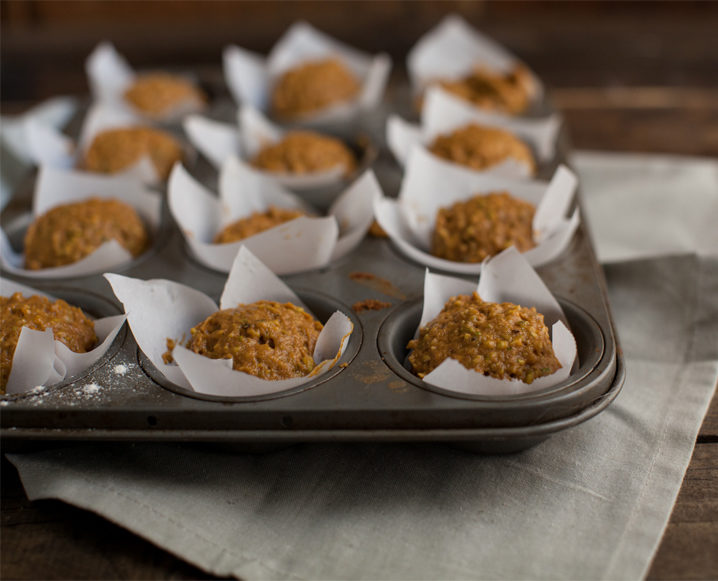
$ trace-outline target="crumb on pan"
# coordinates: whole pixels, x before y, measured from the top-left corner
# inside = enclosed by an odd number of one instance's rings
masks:
[[[352,306],[353,310],[358,313],[366,311],[382,310],[382,309],[390,307],[391,303],[385,301],[381,301],[376,299],[366,299],[364,300],[355,302]]]

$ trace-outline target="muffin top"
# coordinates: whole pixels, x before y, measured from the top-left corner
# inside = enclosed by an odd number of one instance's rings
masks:
[[[338,166],[344,168],[344,175],[350,175],[356,168],[356,160],[350,149],[341,141],[335,138],[309,131],[290,131],[279,142],[266,146],[259,151],[252,161],[252,165],[260,169],[274,172],[294,174],[302,174],[332,169]]]
[[[273,114],[280,118],[292,119],[318,112],[330,106],[351,100],[358,95],[360,88],[359,82],[353,73],[337,58],[329,58],[321,60],[309,61],[284,72],[278,79],[274,87],[271,97],[271,109]]]
[[[510,303],[495,303],[483,301],[476,292],[471,295],[458,295],[450,299],[436,318],[420,329],[419,337],[410,341],[406,347],[412,351],[408,358],[415,374],[422,378],[433,370],[449,357],[458,361],[466,368],[499,379],[517,379],[530,384],[537,378],[554,373],[561,366],[555,355],[543,315],[536,312],[535,308],[528,308]]]
[[[234,308],[217,311],[192,329],[187,348],[197,353],[214,359],[227,358],[233,359],[233,369],[247,373],[263,379],[276,380],[306,376],[315,368],[313,354],[316,342],[323,326],[301,308],[291,303],[281,303],[265,300],[249,304],[241,304]],[[171,359],[168,352],[164,361]],[[172,348],[172,341],[168,340],[168,346]]]
[[[144,156],[148,156],[151,160],[160,179],[166,181],[174,164],[183,159],[183,150],[178,141],[169,133],[148,127],[124,127],[109,129],[98,133],[95,137],[85,153],[84,160],[84,168],[90,171],[113,174],[124,170],[135,164]]]
[[[49,328],[53,330],[55,340],[59,340],[74,352],[83,353],[92,349],[97,342],[93,322],[78,308],[70,305],[61,299],[53,301],[43,296],[35,295],[25,298],[21,293],[17,292],[9,297],[0,296],[0,393],[5,393],[11,370],[12,362],[22,327],[28,327],[33,330],[44,331]]]
[[[492,256],[513,245],[521,252],[534,248],[533,228],[534,206],[527,202],[513,197],[507,192],[494,192],[484,195],[477,195],[465,201],[457,202],[449,207],[441,208],[437,214],[431,245],[431,253],[437,257],[460,262],[482,262],[486,257]]]
[[[27,230],[24,243],[25,257],[25,268],[32,270],[62,266],[74,263],[89,255],[106,241],[115,240],[135,257],[145,251],[149,244],[149,238],[146,228],[134,208],[120,200],[94,197],[82,201],[56,206],[36,219]]]
[[[440,87],[479,108],[510,114],[520,114],[526,111],[530,104],[532,93],[532,83],[530,75],[526,68],[519,65],[509,72],[505,73],[492,72],[482,67],[477,67],[468,75],[462,78],[454,80],[441,80],[437,82]]]
[[[510,158],[526,164],[529,168],[532,175],[536,173],[536,163],[529,147],[522,141],[506,130],[474,124],[469,124],[450,133],[438,136],[428,148],[432,153],[446,160],[478,170],[484,169],[498,164]]]
[[[247,217],[238,220],[230,224],[220,231],[215,237],[213,242],[217,244],[229,243],[244,239],[306,214],[299,210],[294,209],[282,208],[272,205],[265,212],[256,212]]]
[[[206,102],[206,96],[191,82],[181,77],[165,73],[152,73],[138,76],[132,84],[127,89],[124,94],[125,100],[143,113],[151,117],[159,117],[171,112],[173,108],[187,104],[195,109],[201,106]]]

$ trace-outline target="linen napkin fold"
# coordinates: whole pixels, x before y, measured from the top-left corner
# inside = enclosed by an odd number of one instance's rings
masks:
[[[245,579],[518,579],[634,579],[645,575],[669,517],[718,376],[718,257],[690,255],[619,262],[606,268],[611,303],[627,361],[628,378],[620,397],[601,415],[518,455],[485,457],[439,445],[307,444],[264,455],[247,455],[216,447],[150,444],[77,447],[8,457],[18,468],[29,498],[58,498],[97,513],[129,529],[208,572]],[[599,243],[607,225],[590,214],[594,184],[626,162],[623,158],[577,158],[593,230]],[[634,193],[616,180],[613,204]],[[633,216],[614,210],[611,221],[625,218],[623,228],[632,228]],[[633,183],[638,191],[656,186],[648,179]],[[655,158],[633,158],[638,173],[645,162],[655,163]],[[692,174],[679,160],[661,161]],[[683,223],[686,233],[700,227]]]

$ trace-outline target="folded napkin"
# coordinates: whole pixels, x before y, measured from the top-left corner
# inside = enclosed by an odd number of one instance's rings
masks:
[[[699,254],[625,261],[652,248],[646,236],[620,238],[620,252],[602,248],[603,240],[619,240],[610,232],[635,228],[651,215],[663,216],[661,207],[626,212],[627,202],[647,191],[660,191],[669,177],[679,175],[687,190],[673,193],[707,209],[718,187],[716,163],[665,158],[591,155],[576,156],[588,212],[601,255],[625,260],[606,267],[611,303],[627,360],[628,377],[621,395],[607,410],[585,424],[556,435],[533,449],[511,456],[481,456],[437,444],[306,444],[263,455],[246,455],[222,448],[191,445],[102,445],[11,455],[30,499],[57,498],[95,512],[127,528],[210,573],[247,579],[634,579],[644,576],[666,525],[718,376],[718,257],[709,253],[711,241],[700,237],[700,224],[670,221],[671,235],[692,235],[693,247],[668,250],[690,250]],[[651,243],[664,252],[660,235]],[[645,179],[619,180],[623,173]]]

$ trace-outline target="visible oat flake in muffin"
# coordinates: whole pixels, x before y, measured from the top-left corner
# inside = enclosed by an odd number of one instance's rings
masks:
[[[286,134],[283,139],[276,143],[266,146],[259,151],[252,161],[252,165],[258,168],[273,172],[296,174],[303,174],[332,169],[336,167],[342,168],[345,176],[351,174],[356,168],[356,160],[350,149],[339,140],[334,138],[309,131],[293,131]]]
[[[244,239],[306,214],[300,210],[283,208],[271,205],[268,210],[261,212],[256,212],[247,217],[243,218],[232,223],[227,226],[216,235],[213,242],[217,244],[229,243]]]
[[[313,354],[317,339],[324,326],[301,308],[291,303],[281,303],[265,300],[249,304],[241,304],[234,308],[217,311],[192,329],[187,348],[201,355],[214,359],[233,359],[233,369],[267,380],[276,380],[307,376],[315,367]],[[171,362],[170,354],[165,354],[165,362]]]
[[[70,305],[62,300],[52,301],[46,297],[35,295],[26,298],[18,292],[9,297],[0,296],[0,393],[5,393],[11,370],[13,358],[22,327],[26,327],[38,331],[53,330],[55,340],[61,341],[71,350],[78,353],[83,353],[92,349],[97,342],[93,322],[78,308]]]
[[[419,337],[410,341],[406,348],[413,350],[408,358],[416,375],[422,378],[432,371],[448,358],[453,358],[465,367],[498,379],[517,379],[530,384],[537,378],[551,374],[562,367],[554,353],[550,337],[542,315],[535,310],[510,303],[495,303],[483,301],[476,292],[472,295],[458,295],[450,299],[436,318],[420,329]]]
[[[360,88],[359,82],[352,72],[337,58],[326,59],[307,62],[288,70],[281,75],[274,86],[271,99],[271,110],[276,116],[284,118],[295,118],[318,112],[330,106],[351,100],[358,95]]]
[[[530,149],[526,144],[511,133],[502,129],[483,126],[476,124],[470,124],[449,134],[439,135],[428,148],[434,155],[461,165],[480,170],[496,165],[508,159],[512,158],[528,166],[531,174],[535,174],[536,168],[536,163]]]
[[[205,103],[206,99],[204,95],[194,84],[187,80],[177,76],[164,73],[154,73],[138,76],[124,94],[124,98],[137,109],[149,116],[160,116],[166,114],[179,106],[198,107]]]
[[[492,256],[513,245],[521,252],[531,249],[535,246],[532,227],[535,210],[533,205],[527,202],[513,197],[507,192],[493,192],[485,195],[477,195],[465,201],[457,202],[449,207],[439,209],[437,215],[431,243],[431,253],[435,256],[449,260],[470,263],[483,261],[487,257]]]
[[[114,239],[133,256],[138,256],[146,250],[149,244],[149,237],[142,221],[135,210],[129,205],[118,200],[94,197],[82,201],[56,206],[35,220],[28,229],[24,240],[25,268],[32,270],[62,266],[74,263],[89,255],[104,243]]]
[[[519,65],[507,73],[493,72],[478,66],[468,75],[462,78],[453,80],[441,80],[436,83],[447,91],[479,108],[512,114],[520,114],[528,109],[533,92],[533,83],[527,69]]]
[[[84,159],[84,168],[90,171],[113,174],[129,168],[138,162],[145,156],[149,157],[160,179],[166,180],[174,164],[183,158],[182,148],[175,138],[166,132],[146,127],[124,127],[105,130],[96,135],[87,149]]]

